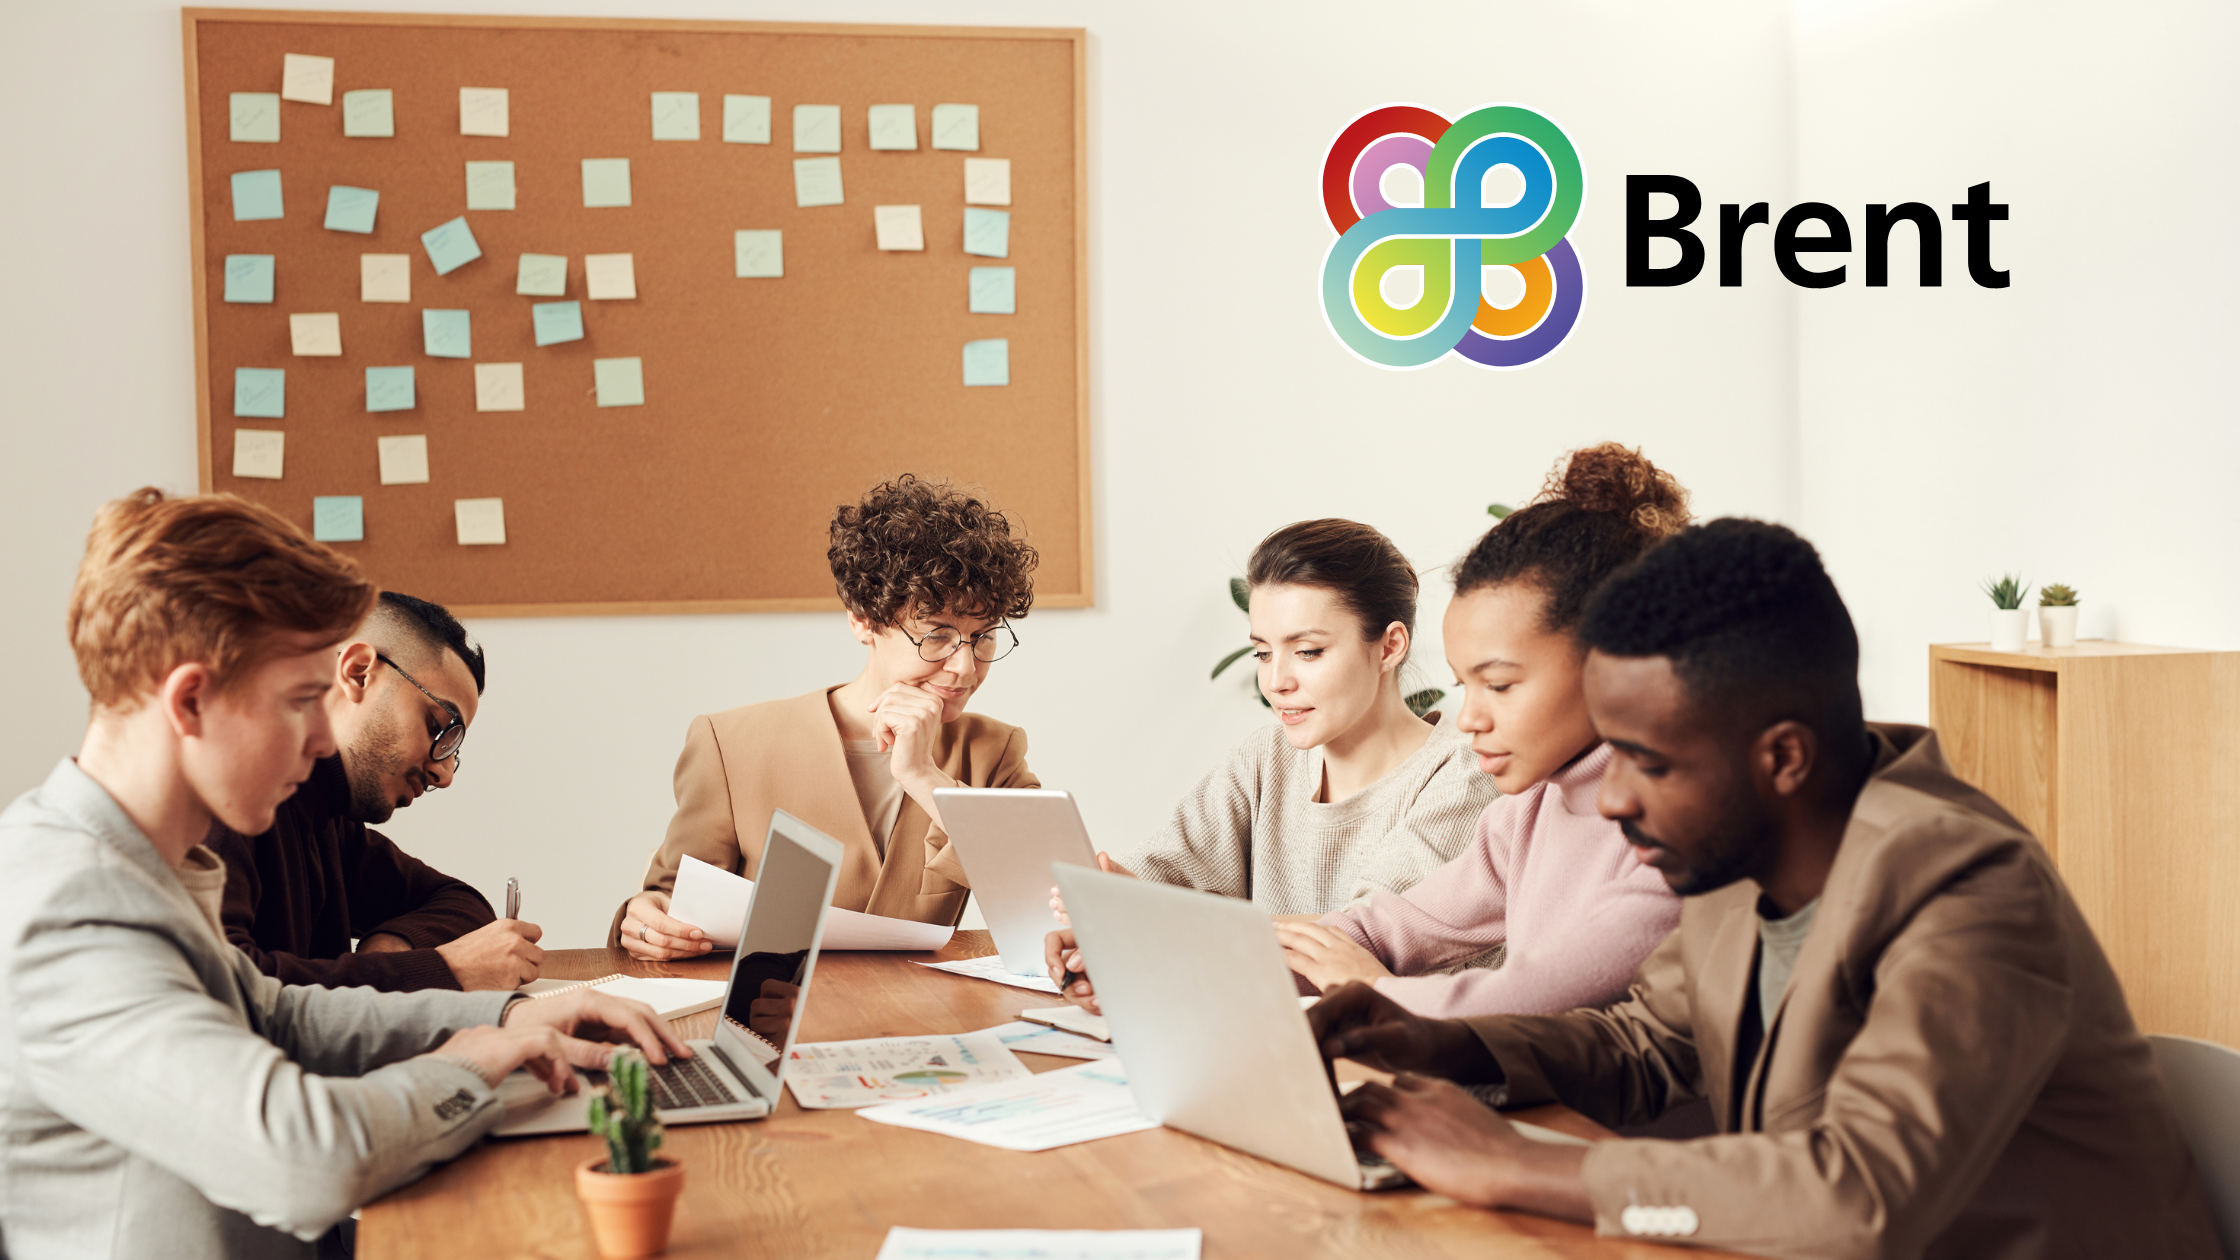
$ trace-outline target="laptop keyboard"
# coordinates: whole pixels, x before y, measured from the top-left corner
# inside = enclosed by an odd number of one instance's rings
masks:
[[[702,1058],[697,1056],[691,1059],[674,1059],[663,1065],[649,1065],[648,1083],[653,1102],[658,1111],[734,1104],[741,1101],[723,1079],[708,1069]]]

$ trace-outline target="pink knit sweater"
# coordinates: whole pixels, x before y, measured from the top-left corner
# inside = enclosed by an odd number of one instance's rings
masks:
[[[1678,924],[1681,904],[1658,872],[1636,861],[1617,824],[1598,814],[1599,784],[1614,755],[1606,743],[1537,786],[1496,800],[1480,814],[1472,847],[1401,895],[1383,891],[1319,921],[1347,932],[1397,974],[1377,982],[1378,989],[1414,1012],[1435,1017],[1553,1013],[1607,1004],[1623,996],[1638,965]],[[1452,975],[1431,974],[1469,959],[1506,940],[1506,959],[1497,969],[1472,968]]]

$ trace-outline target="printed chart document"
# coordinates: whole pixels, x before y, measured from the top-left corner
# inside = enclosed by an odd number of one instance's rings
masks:
[[[690,856],[683,857],[668,914],[703,930],[718,948],[735,948],[753,888],[753,882]],[[953,934],[953,927],[920,923],[834,908],[825,916],[822,950],[938,950],[947,944]]]
[[[795,1044],[783,1075],[798,1104],[805,1109],[843,1109],[917,1100],[986,1084],[1026,1079],[1031,1075],[994,1029],[960,1035],[867,1039],[850,1041]]]
[[[1042,1025],[1021,1020],[997,1026],[986,1031],[996,1035],[1006,1047],[1014,1052],[1024,1051],[1062,1057],[1092,1060],[1117,1058],[1117,1051],[1107,1043]]]
[[[1000,956],[993,955],[984,957],[946,962],[916,964],[954,974],[987,980],[1054,995],[1060,993],[1057,985],[1047,977],[1013,973],[1006,968]],[[672,908],[672,915],[682,917]]]
[[[869,1107],[857,1113],[864,1119],[951,1136],[1015,1151],[1031,1152],[1160,1127],[1139,1112],[1118,1060],[1086,1063],[1016,1081],[975,1088],[920,1101]]]
[[[998,1230],[926,1230],[892,1226],[875,1260],[1200,1260],[1203,1234],[1199,1229],[1110,1231]]]

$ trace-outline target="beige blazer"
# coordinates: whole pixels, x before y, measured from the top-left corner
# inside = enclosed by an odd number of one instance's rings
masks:
[[[1927,729],[1877,726],[1878,766],[1858,800],[1813,922],[1756,1056],[1735,1062],[1758,947],[1757,886],[1747,881],[1685,902],[1680,926],[1642,966],[1629,998],[1606,1010],[1470,1021],[1506,1073],[1507,1106],[1559,1100],[1609,1125],[1637,1124],[1694,1097],[1708,1097],[1722,1135],[1689,1142],[1620,1139],[1595,1146],[1583,1167],[1601,1233],[1668,1235],[1701,1245],[1793,1257],[2108,1258],[2211,1260],[2219,1254],[2201,1187],[2154,1062],[2100,947],[2041,846],[1997,804],[1953,775]]]
[[[693,719],[673,777],[677,810],[645,873],[641,890],[672,891],[684,855],[753,878],[774,808],[784,809],[842,843],[845,851],[833,903],[837,907],[922,922],[955,924],[970,894],[965,873],[942,831],[915,800],[905,795],[882,861],[863,815],[825,689],[790,699],[750,705]],[[1027,738],[1019,728],[968,712],[942,727],[934,760],[945,773],[971,787],[1034,788],[1040,784],[1025,763]],[[618,944],[623,912],[617,910],[609,941]]]

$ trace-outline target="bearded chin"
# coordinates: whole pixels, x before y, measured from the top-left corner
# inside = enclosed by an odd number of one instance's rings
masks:
[[[1675,894],[1685,897],[1705,894],[1723,888],[1751,875],[1773,849],[1775,828],[1772,818],[1761,809],[1746,785],[1727,804],[1716,826],[1709,833],[1701,861],[1679,871],[1677,879],[1667,879]]]
[[[372,825],[388,821],[395,812],[395,802],[385,785],[395,764],[396,742],[384,739],[371,741],[365,750],[347,749],[342,750],[342,761],[350,792],[352,817],[361,824]]]

